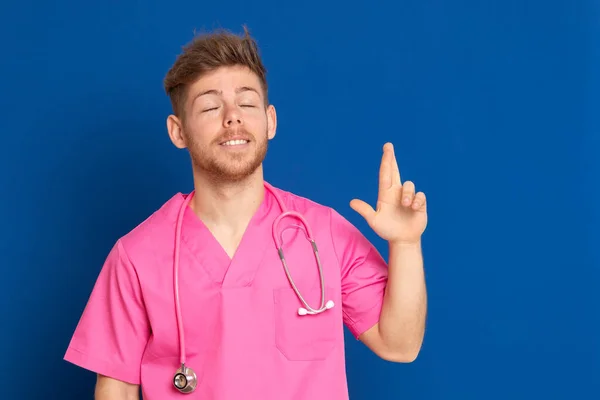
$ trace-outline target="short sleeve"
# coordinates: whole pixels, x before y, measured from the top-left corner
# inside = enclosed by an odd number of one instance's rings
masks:
[[[138,278],[135,270],[128,258],[121,242],[119,240],[111,250],[103,266],[65,354],[65,360],[88,370],[133,384],[140,384],[140,373],[141,359],[149,337],[149,326]]]
[[[330,222],[333,244],[341,269],[341,284],[343,316],[345,324],[356,338],[373,326],[379,321],[388,275],[388,269],[387,264],[375,247],[358,229],[336,211],[332,209]]]

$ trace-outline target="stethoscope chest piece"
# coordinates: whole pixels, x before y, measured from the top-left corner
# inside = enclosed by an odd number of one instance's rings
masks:
[[[197,384],[197,377],[195,373],[192,369],[182,365],[177,371],[173,379],[173,383],[176,389],[183,393],[189,393],[193,392],[196,388]]]

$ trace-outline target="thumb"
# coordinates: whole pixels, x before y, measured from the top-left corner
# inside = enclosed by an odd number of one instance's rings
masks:
[[[350,207],[364,218],[368,222],[375,216],[376,212],[369,204],[361,200],[357,199],[353,199],[350,203]]]

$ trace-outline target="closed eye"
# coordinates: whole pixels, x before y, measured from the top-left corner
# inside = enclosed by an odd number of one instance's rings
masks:
[[[202,112],[206,112],[218,109],[218,107],[212,107],[214,108],[210,108],[202,110]]]

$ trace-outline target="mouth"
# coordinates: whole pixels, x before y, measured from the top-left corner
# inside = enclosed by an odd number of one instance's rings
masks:
[[[230,140],[220,143],[220,145],[225,146],[235,146],[244,145],[250,142],[248,141],[250,140],[242,139],[232,139],[234,140]]]

